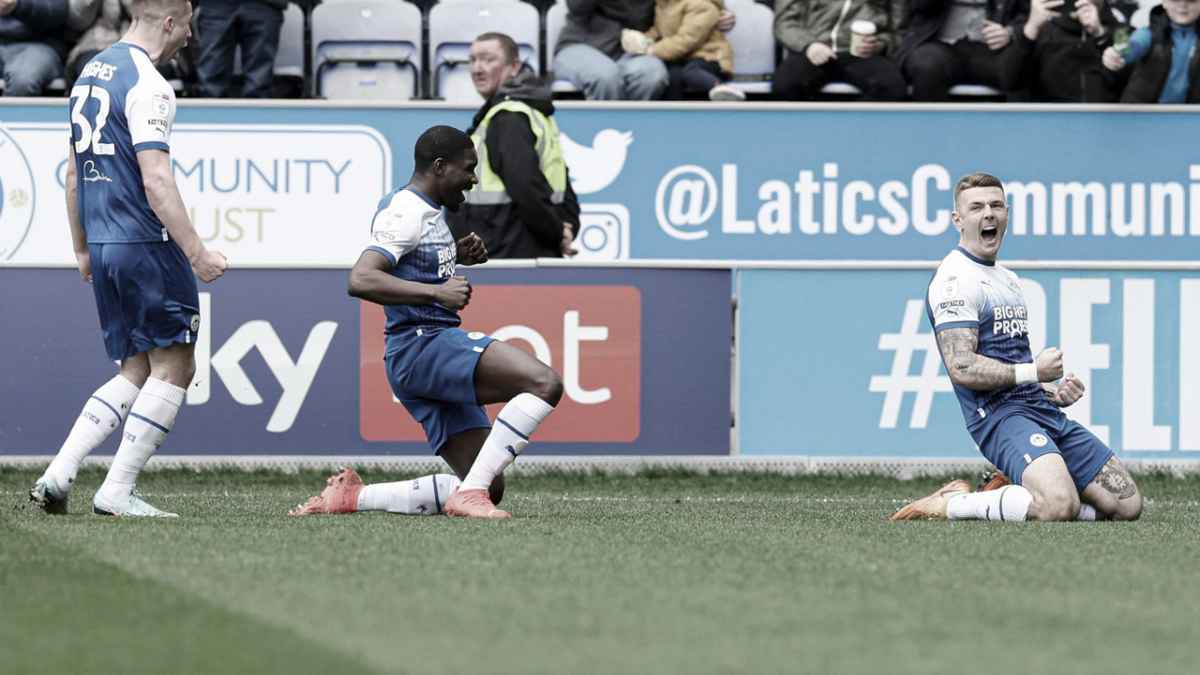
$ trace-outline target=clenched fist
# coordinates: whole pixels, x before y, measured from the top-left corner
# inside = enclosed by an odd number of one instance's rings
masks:
[[[458,311],[464,308],[469,304],[472,288],[466,278],[461,276],[455,276],[448,279],[438,287],[435,293],[435,301],[440,305],[453,311]]]
[[[1061,378],[1063,374],[1062,351],[1056,347],[1050,347],[1045,349],[1036,356],[1035,363],[1039,382],[1052,382]]]
[[[219,252],[205,249],[191,262],[193,270],[197,277],[206,283],[211,283],[223,275],[228,268],[228,262],[225,256]]]
[[[457,262],[466,265],[473,265],[487,262],[488,258],[488,254],[485,243],[475,232],[471,232],[456,242],[456,254]]]
[[[1083,396],[1085,389],[1084,385],[1081,380],[1072,373],[1066,375],[1056,388],[1052,401],[1056,405],[1060,407],[1067,407],[1075,403]]]

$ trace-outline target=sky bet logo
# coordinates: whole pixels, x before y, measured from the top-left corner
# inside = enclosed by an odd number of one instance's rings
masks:
[[[210,402],[213,379],[219,379],[235,402],[243,406],[258,406],[264,403],[263,397],[244,369],[242,362],[256,350],[271,372],[281,390],[280,396],[273,406],[265,430],[280,434],[291,429],[302,407],[339,325],[332,321],[318,321],[312,326],[298,355],[293,358],[270,322],[263,320],[254,320],[243,323],[220,345],[214,344],[211,336],[213,323],[212,298],[210,292],[199,293],[200,315],[193,318],[193,330],[199,329],[195,350],[196,375],[186,397],[187,405],[201,405]]]
[[[481,331],[523,349],[561,373],[565,395],[553,414],[538,431],[535,442],[634,442],[640,433],[641,357],[641,294],[635,286],[484,285],[474,288],[471,305],[463,313],[463,330]],[[360,306],[360,430],[363,440],[425,442],[424,432],[395,399],[386,380],[382,308],[364,301]],[[488,415],[494,418],[501,405],[488,406]]]

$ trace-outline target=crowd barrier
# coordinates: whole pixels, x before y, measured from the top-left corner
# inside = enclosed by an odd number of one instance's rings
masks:
[[[1004,178],[1013,207],[1005,255],[1010,259],[1065,260],[1193,260],[1200,256],[1200,164],[1190,151],[1198,114],[1188,107],[972,106],[825,104],[583,104],[558,104],[564,151],[584,214],[579,242],[587,259],[780,260],[931,260],[953,236],[951,190],[957,176],[982,169]],[[438,104],[378,105],[319,102],[182,102],[172,140],[176,177],[202,237],[242,266],[342,265],[355,258],[380,197],[410,176],[412,145],[422,130],[437,123],[468,127],[474,109]],[[0,179],[6,195],[0,207],[0,263],[69,264],[71,260],[62,195],[67,147],[66,103],[0,103]]]
[[[555,414],[538,433],[538,453],[561,455],[619,454],[730,454],[730,402],[731,286],[729,270],[554,270],[529,268],[462,270],[476,287],[464,317],[464,329],[489,333],[523,347],[563,374],[565,394]],[[164,454],[205,455],[430,455],[423,433],[391,393],[384,374],[383,314],[378,307],[346,297],[346,270],[234,270],[202,292],[196,376]],[[73,269],[3,269],[5,300],[6,329],[0,332],[0,353],[16,355],[0,373],[0,454],[27,455],[56,450],[66,427],[88,394],[115,371],[102,350],[90,289]]]
[[[530,457],[653,458],[798,466],[818,460],[840,467],[978,462],[923,313],[923,296],[932,268],[957,239],[948,219],[953,178],[974,169],[988,170],[1006,178],[1013,216],[1004,253],[1024,278],[1033,346],[1058,345],[1089,391],[1069,412],[1132,461],[1200,465],[1200,181],[1200,170],[1179,138],[1193,126],[1193,113],[1174,108],[1103,110],[1068,107],[775,106],[564,105],[559,113],[585,218],[583,261],[509,262],[466,271],[478,288],[464,327],[497,333],[562,371],[568,395],[531,450]],[[173,148],[177,177],[201,234],[235,263],[229,276],[203,290],[199,374],[163,456],[237,457],[429,458],[419,431],[392,397],[383,378],[381,314],[344,296],[345,272],[356,257],[379,198],[411,172],[411,141],[434,123],[468,124],[471,110],[449,106],[357,106],[277,103],[181,105]],[[0,347],[10,360],[0,372],[0,461],[54,452],[85,395],[113,371],[103,354],[90,291],[74,271],[62,204],[64,105],[0,104],[0,310],[5,318]]]
[[[961,459],[977,457],[926,315],[925,290],[932,273],[931,269],[745,270],[738,275],[738,406],[739,452],[744,455],[898,456]],[[1019,271],[1029,312],[1026,324],[997,326],[999,331],[1027,330],[1034,353],[1050,345],[1063,349],[1065,370],[1075,373],[1088,388],[1084,397],[1066,411],[1127,457],[1160,460],[1200,457],[1200,263],[1188,271],[1076,269],[1023,269]]]
[[[852,463],[859,460],[960,462],[978,459],[925,317],[924,292],[934,262],[771,265],[673,262],[579,263],[545,260],[509,263],[465,271],[477,289],[464,316],[464,328],[489,333],[525,349],[563,373],[566,395],[530,453],[555,456],[659,456],[824,457]],[[377,307],[344,296],[345,270],[235,270],[202,292],[197,376],[164,456],[428,456],[422,433],[387,389],[383,361],[383,316]],[[1029,310],[1027,327],[1034,350],[1053,344],[1063,348],[1065,366],[1086,384],[1087,395],[1067,412],[1128,458],[1155,461],[1200,461],[1200,264],[1127,264],[1119,270],[1075,262],[1073,270],[1018,262]],[[0,350],[12,358],[0,376],[0,456],[42,455],[55,449],[82,397],[112,372],[98,337],[90,291],[72,269],[3,269],[7,329],[0,334]]]

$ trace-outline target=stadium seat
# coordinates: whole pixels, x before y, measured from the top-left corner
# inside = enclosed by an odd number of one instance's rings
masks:
[[[950,97],[965,98],[1003,98],[1003,92],[989,86],[980,84],[960,84],[952,87],[949,91]],[[832,96],[861,96],[861,90],[852,84],[845,82],[829,82],[822,88],[821,94]]]
[[[468,65],[470,45],[476,36],[485,32],[501,32],[509,35],[517,42],[521,60],[529,67],[540,74],[539,58],[540,22],[537,8],[518,0],[442,0],[429,11],[430,75],[433,86],[432,97],[462,103],[479,103],[480,99],[471,81]]]
[[[410,99],[419,97],[421,83],[420,66],[422,24],[420,10],[412,4],[399,0],[336,0],[319,4],[312,12],[312,54],[314,89],[316,97],[347,99]]]
[[[567,11],[566,3],[560,1],[549,8],[546,14],[546,34],[547,68],[552,72],[553,57],[559,36],[566,23]],[[556,79],[552,84],[552,89],[555,94],[570,94],[580,92],[569,80]]]
[[[305,20],[303,11],[296,4],[289,4],[284,13],[284,18],[280,34],[280,40],[274,68],[274,74],[279,77],[304,78],[304,44]]]
[[[771,9],[752,0],[726,0],[725,7],[736,15],[736,26],[726,35],[734,50],[734,75],[730,85],[748,94],[771,94],[771,81],[776,65],[776,45],[773,26],[774,15]]]
[[[951,97],[972,98],[1003,98],[1003,92],[990,86],[979,84],[961,84],[950,87],[949,93]]]
[[[850,83],[844,82],[829,82],[822,88],[821,93],[825,95],[836,96],[860,96],[862,93],[860,89]]]

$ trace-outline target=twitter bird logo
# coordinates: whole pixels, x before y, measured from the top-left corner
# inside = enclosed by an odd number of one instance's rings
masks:
[[[602,190],[611,184],[619,175],[626,161],[628,149],[633,140],[633,133],[619,131],[615,129],[604,129],[595,134],[591,147],[577,143],[564,133],[559,132],[563,155],[569,169],[573,189],[578,194],[589,194]]]

